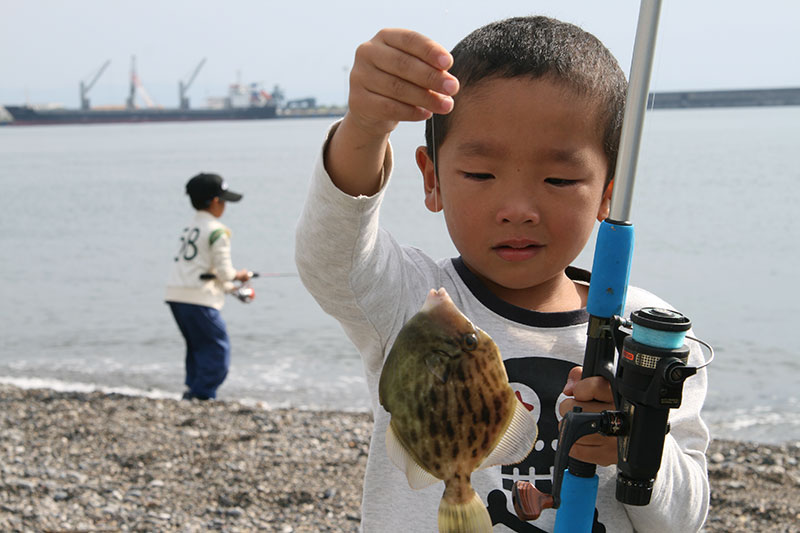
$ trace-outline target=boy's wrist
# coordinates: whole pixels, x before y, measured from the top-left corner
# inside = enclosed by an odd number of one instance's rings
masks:
[[[370,196],[378,192],[383,184],[383,168],[389,143],[389,132],[377,133],[364,129],[352,115],[346,115],[344,119],[332,128],[323,151],[323,161],[325,169],[335,185],[345,193],[354,196],[364,195]]]
[[[387,140],[391,133],[397,126],[397,121],[387,121],[371,120],[358,114],[348,110],[339,125],[343,125],[350,135],[358,139],[364,144],[372,144]]]

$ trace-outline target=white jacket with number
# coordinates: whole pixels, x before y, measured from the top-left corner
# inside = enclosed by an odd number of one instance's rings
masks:
[[[187,303],[221,309],[224,303],[225,291],[230,289],[236,273],[231,260],[230,230],[213,215],[205,210],[198,210],[190,224],[183,229],[180,239],[180,247],[175,256],[167,287],[165,300],[169,302]],[[216,278],[207,280],[200,279],[201,274],[214,274]]]

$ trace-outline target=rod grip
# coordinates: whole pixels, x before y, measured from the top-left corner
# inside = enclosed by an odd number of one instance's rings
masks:
[[[610,221],[607,219],[601,223],[598,231],[587,303],[587,310],[590,315],[609,319],[616,315],[623,316],[634,243],[634,227],[630,223]]]

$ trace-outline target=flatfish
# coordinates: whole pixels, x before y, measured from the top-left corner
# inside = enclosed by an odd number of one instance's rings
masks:
[[[384,363],[379,384],[380,404],[392,415],[386,436],[387,451],[392,462],[405,472],[410,487],[418,490],[442,479],[445,486],[438,513],[439,532],[491,532],[492,526],[488,511],[471,484],[471,473],[477,469],[520,462],[529,454],[536,440],[537,432],[535,418],[516,397],[509,383],[499,350],[489,335],[475,326],[458,310],[445,289],[430,291],[422,308],[401,329]]]

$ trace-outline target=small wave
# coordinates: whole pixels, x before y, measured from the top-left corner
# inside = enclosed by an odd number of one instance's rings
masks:
[[[83,393],[96,392],[101,392],[105,394],[117,394],[129,396],[147,397],[153,399],[180,399],[181,394],[154,389],[143,389],[125,386],[111,387],[91,383],[71,382],[56,379],[44,378],[18,377],[0,376],[0,383],[14,386],[23,389],[48,389],[60,392],[79,392]]]
[[[22,389],[45,389],[60,392],[72,392],[83,393],[100,392],[104,394],[117,394],[127,396],[143,397],[151,399],[163,399],[180,400],[183,394],[156,389],[144,389],[126,386],[104,386],[92,383],[78,382],[44,378],[22,377],[0,376],[0,384],[10,385]],[[326,402],[316,402],[306,398],[300,401],[285,399],[268,400],[251,396],[246,391],[244,394],[221,398],[222,401],[232,401],[249,407],[267,410],[280,409],[295,409],[305,411],[328,411],[333,410],[350,413],[360,413],[369,412],[369,408],[365,405],[349,405],[332,407]]]
[[[737,440],[760,442],[773,444],[800,440],[800,413],[792,409],[792,403],[797,403],[796,400],[777,410],[774,406],[757,406],[747,409],[704,411],[703,417],[709,425],[712,435],[716,438],[727,438]]]

